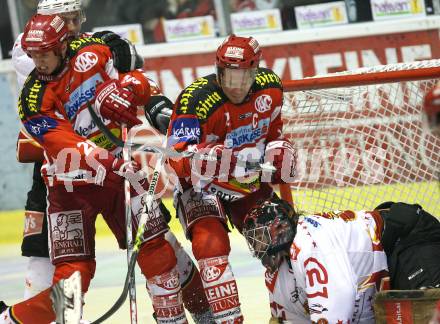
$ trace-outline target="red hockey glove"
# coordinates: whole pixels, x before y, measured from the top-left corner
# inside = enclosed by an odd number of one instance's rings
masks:
[[[237,163],[237,160],[232,149],[226,149],[223,144],[212,143],[208,144],[204,144],[198,145],[198,151],[196,156],[192,160],[192,168],[201,175],[223,179],[225,182],[234,171]]]
[[[170,164],[173,168],[178,176],[179,177],[189,177],[192,173],[206,177],[214,177],[226,181],[236,168],[237,160],[231,149],[226,149],[223,145],[215,143],[202,143],[200,144],[190,145],[187,147],[187,151],[194,152],[194,156],[189,158],[182,158],[177,160],[170,159]]]
[[[274,184],[289,183],[293,182],[293,178],[295,174],[297,156],[297,152],[291,143],[285,140],[276,140],[270,142],[266,145],[265,154],[265,163],[268,162],[272,164],[275,168],[277,170],[273,173],[271,182]]]
[[[117,190],[121,190],[122,188],[123,179],[127,179],[134,190],[140,195],[144,191],[143,186],[147,178],[147,174],[142,170],[140,164],[133,160],[129,161],[125,161],[121,159],[115,159],[112,164],[111,171],[107,176],[105,182],[104,180],[104,185],[107,185]]]
[[[108,80],[98,85],[96,91],[96,95],[95,106],[103,117],[119,123],[125,123],[130,127],[143,123],[136,117],[137,110],[136,97],[132,92],[122,87],[118,80]]]
[[[440,82],[439,84],[430,91],[429,91],[425,97],[424,108],[427,118],[430,127],[432,131],[440,136]]]

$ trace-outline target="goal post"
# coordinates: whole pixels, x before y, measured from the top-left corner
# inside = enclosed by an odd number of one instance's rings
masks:
[[[284,133],[299,151],[295,178],[291,186],[294,204],[300,211],[311,212],[340,209],[371,210],[383,201],[403,201],[409,203],[418,203],[428,211],[439,217],[440,213],[439,201],[440,195],[438,180],[440,169],[440,138],[436,137],[426,128],[422,111],[424,95],[436,84],[440,77],[440,60],[401,63],[367,68],[298,80],[290,80],[283,83],[285,92],[283,109]]]

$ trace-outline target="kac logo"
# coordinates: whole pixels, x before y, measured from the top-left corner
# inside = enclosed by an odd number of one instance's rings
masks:
[[[86,72],[88,71],[97,64],[98,60],[98,56],[94,53],[90,52],[84,52],[79,55],[76,60],[74,66],[74,70],[77,72]]]
[[[205,268],[204,268],[201,275],[203,280],[208,283],[216,280],[220,277],[221,273],[220,269],[214,266],[209,266]]]
[[[258,97],[257,97],[255,101],[255,108],[257,112],[262,113],[263,113],[270,110],[271,108],[272,102],[272,98],[268,95],[262,95]]]

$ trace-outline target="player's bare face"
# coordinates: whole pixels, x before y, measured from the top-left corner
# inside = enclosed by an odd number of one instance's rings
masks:
[[[69,12],[60,14],[60,15],[63,19],[67,27],[69,32],[69,36],[75,37],[79,37],[78,36],[80,32],[82,23],[83,23],[84,19],[83,13],[80,11],[76,11],[74,12]]]
[[[234,104],[239,104],[243,102],[247,95],[255,79],[256,72],[256,68],[246,69],[236,69],[224,68],[221,73],[220,81],[221,85],[223,91],[230,101]]]
[[[50,75],[55,72],[56,69],[60,66],[61,62],[61,58],[60,56],[55,54],[54,51],[47,51],[49,52],[36,53],[38,52],[32,53],[30,54],[33,61],[36,67],[36,68],[40,74],[49,75]]]

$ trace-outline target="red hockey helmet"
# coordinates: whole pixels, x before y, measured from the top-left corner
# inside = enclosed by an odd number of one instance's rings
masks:
[[[68,30],[64,21],[60,16],[54,15],[45,15],[35,14],[28,22],[25,27],[21,42],[22,48],[28,55],[33,52],[39,53],[51,51],[51,50],[58,51],[61,49],[62,43],[67,38]]]
[[[221,44],[217,50],[216,55],[217,79],[222,89],[225,94],[233,104],[241,104],[247,97],[253,83],[254,83],[261,54],[261,50],[257,41],[251,37],[240,37],[232,34]]]
[[[258,67],[261,56],[261,50],[258,41],[252,37],[242,37],[231,34],[218,48],[216,54],[216,63],[217,67],[224,68],[245,69]]]

